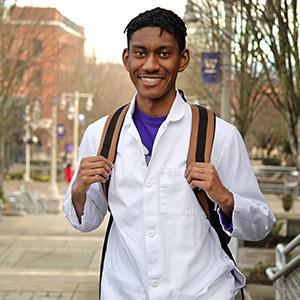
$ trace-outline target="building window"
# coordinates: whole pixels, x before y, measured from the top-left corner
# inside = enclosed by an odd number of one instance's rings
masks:
[[[16,71],[17,79],[18,81],[22,81],[24,76],[24,73],[28,66],[28,62],[24,60],[17,60],[16,67]]]
[[[33,84],[37,86],[41,86],[42,84],[42,71],[41,69],[37,69],[33,71],[33,75],[32,80]]]
[[[2,72],[4,80],[8,80],[10,77],[11,70],[10,72],[11,65],[11,61],[9,59],[5,59],[3,63],[3,67]]]
[[[39,39],[34,39],[32,42],[33,56],[40,56],[42,53],[43,52],[42,41],[38,40]]]

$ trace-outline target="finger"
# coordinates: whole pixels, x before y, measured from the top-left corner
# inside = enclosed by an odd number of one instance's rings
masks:
[[[101,176],[107,180],[109,177],[111,173],[111,172],[108,171],[104,168],[98,168],[90,170],[90,176]]]
[[[186,180],[187,178],[188,183],[192,182],[193,180],[202,181],[207,181],[211,180],[211,177],[208,175],[204,173],[195,172],[191,172],[187,177]]]
[[[212,183],[207,181],[192,180],[189,185],[190,185],[190,186],[194,191],[195,187],[197,189],[202,189],[207,192],[210,191],[211,191],[212,187]]]
[[[95,161],[91,162],[86,162],[82,167],[82,169],[87,170],[100,169],[102,168],[106,170],[106,172],[110,174],[112,170],[111,165],[110,165],[103,161]]]
[[[101,176],[92,176],[88,178],[90,179],[86,180],[88,186],[89,186],[94,183],[104,183],[108,180],[107,179],[100,175]]]
[[[113,168],[113,163],[109,160],[106,158],[102,156],[96,155],[98,156],[91,156],[82,158],[82,162],[87,164],[88,163],[104,162],[105,163],[111,168]]]
[[[94,169],[104,169],[107,173],[111,174],[112,170],[113,169],[109,166],[111,165],[106,164],[106,162],[100,161],[102,162],[97,162],[90,165],[89,168],[89,169],[93,170]]]
[[[211,163],[195,162],[191,162],[187,167],[185,173],[185,177],[193,170],[198,170],[200,172],[205,172],[209,170],[213,170],[214,168],[212,164]]]
[[[185,175],[186,178],[190,180],[190,178],[201,178],[198,176],[204,176],[202,175],[208,176],[212,178],[214,177],[214,170],[210,169],[196,168],[195,167],[188,170],[187,171]]]
[[[204,189],[204,186],[203,181],[197,180],[193,180],[189,183],[190,187],[194,190],[195,189]]]
[[[112,169],[114,165],[113,164],[110,160],[102,156],[99,156],[99,158],[103,161]]]

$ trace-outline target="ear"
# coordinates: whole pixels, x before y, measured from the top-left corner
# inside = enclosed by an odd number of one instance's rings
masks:
[[[190,59],[190,53],[188,49],[184,49],[181,53],[180,55],[180,59],[178,72],[183,72],[185,70],[189,63]]]
[[[129,70],[129,52],[128,48],[125,48],[123,51],[122,58],[124,67],[125,67],[128,72]]]

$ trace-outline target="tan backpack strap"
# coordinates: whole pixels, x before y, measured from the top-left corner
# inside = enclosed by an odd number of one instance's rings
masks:
[[[190,146],[188,155],[187,164],[195,161],[200,162],[210,162],[215,132],[215,128],[216,118],[214,113],[206,108],[195,105],[192,105],[192,129],[190,141]],[[203,209],[211,225],[216,232],[219,238],[222,247],[229,257],[234,261],[233,257],[227,244],[230,242],[230,238],[223,229],[219,219],[219,215],[215,210],[215,206],[214,202],[210,200],[205,191],[203,190],[194,189],[194,192],[199,203]],[[244,298],[242,293],[243,300]]]
[[[114,162],[115,158],[117,143],[118,145],[118,140],[123,123],[127,112],[129,108],[129,104],[127,104],[117,109],[109,115],[105,123],[101,138],[100,144],[97,153],[99,155],[101,155],[107,158],[112,162]]]
[[[206,139],[204,157],[204,161],[206,162],[210,162],[211,155],[213,144],[215,132],[215,114],[213,111],[209,110],[207,110],[207,122]]]
[[[187,161],[187,165],[188,165],[192,162],[195,162],[196,160],[196,152],[198,135],[199,121],[200,123],[199,116],[200,118],[198,106],[196,105],[191,105],[192,120],[192,124],[191,131],[189,148]]]
[[[113,163],[114,163],[116,156],[117,147],[122,126],[127,112],[129,107],[129,103],[119,108],[109,115],[104,126],[98,151],[97,150],[97,155],[100,155],[108,159]],[[108,195],[109,179],[106,184],[102,184],[103,190],[107,200]]]
[[[197,161],[198,162],[210,162],[210,158],[213,144],[215,127],[215,114],[211,111],[203,107],[196,105],[191,105],[192,119],[192,124],[188,156],[187,160],[187,164]],[[209,220],[211,220],[211,211],[213,203],[207,198],[207,196],[203,190],[198,191],[196,188],[194,191],[198,200]]]

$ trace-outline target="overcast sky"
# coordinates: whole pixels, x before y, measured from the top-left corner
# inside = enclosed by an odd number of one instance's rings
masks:
[[[85,33],[87,40],[86,44],[87,48],[95,47],[97,57],[99,61],[121,62],[121,53],[126,44],[125,34],[123,34],[124,29],[129,21],[139,13],[158,6],[172,10],[182,18],[185,8],[186,0],[165,0],[161,1],[155,0],[117,0],[119,1],[109,0],[108,1],[100,0],[19,0],[17,5],[26,5],[55,7],[67,17],[85,28]]]

